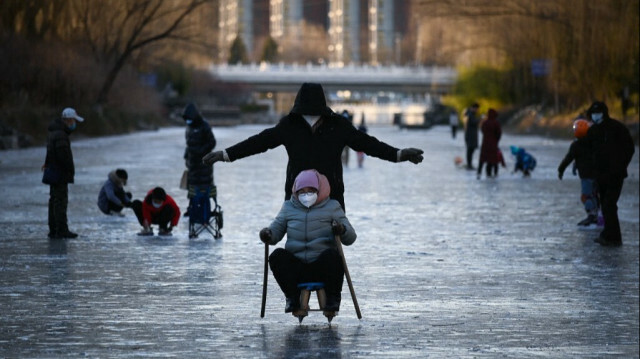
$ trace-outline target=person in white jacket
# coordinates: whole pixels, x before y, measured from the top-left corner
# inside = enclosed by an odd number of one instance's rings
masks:
[[[260,231],[260,240],[273,246],[287,234],[287,240],[284,248],[275,249],[269,257],[270,268],[286,299],[285,313],[294,312],[300,308],[300,291],[297,287],[298,283],[311,282],[323,282],[327,298],[324,311],[339,311],[344,274],[344,270],[334,237],[339,234],[343,245],[351,245],[356,239],[356,234],[339,202],[329,197],[330,190],[327,178],[312,168],[301,172],[296,178],[293,186],[291,199],[285,201],[277,216],[270,226]]]

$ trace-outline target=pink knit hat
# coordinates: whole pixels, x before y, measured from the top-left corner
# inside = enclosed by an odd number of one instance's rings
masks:
[[[299,173],[295,180],[294,185],[293,191],[294,193],[305,187],[312,187],[319,191],[319,184],[318,175],[317,171],[312,169],[310,170],[306,170]]]

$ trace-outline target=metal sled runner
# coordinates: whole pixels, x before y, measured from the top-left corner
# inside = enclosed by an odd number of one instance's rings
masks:
[[[222,237],[221,230],[223,226],[223,212],[216,199],[217,191],[215,184],[210,186],[189,186],[189,192],[188,196],[190,200],[188,209],[189,217],[189,238],[195,238],[205,230],[211,234],[216,239]]]

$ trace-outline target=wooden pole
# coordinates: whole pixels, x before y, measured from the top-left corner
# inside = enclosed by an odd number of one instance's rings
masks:
[[[356,298],[355,291],[353,287],[351,279],[346,262],[342,246],[339,235],[335,235],[335,239],[337,246],[338,251],[342,260],[344,270],[350,292],[358,319],[361,319],[362,317],[358,303]]]
[[[267,292],[268,272],[268,268],[269,244],[265,243],[264,267],[263,287],[262,298],[261,311],[261,315],[260,313],[261,318],[264,318],[265,313],[266,299]]]

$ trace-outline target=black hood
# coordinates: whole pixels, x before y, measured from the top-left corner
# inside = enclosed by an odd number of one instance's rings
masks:
[[[604,102],[599,101],[595,101],[590,107],[587,112],[587,116],[590,120],[592,112],[593,113],[603,113],[603,118],[605,119],[609,119],[610,117],[609,118],[608,108]]]
[[[325,96],[322,86],[316,83],[303,83],[297,94],[291,113],[302,115],[314,115],[314,116],[331,114],[332,111],[327,107]]]
[[[195,104],[189,102],[183,111],[182,118],[185,120],[190,119],[196,121],[202,121],[202,117],[200,113]]]

